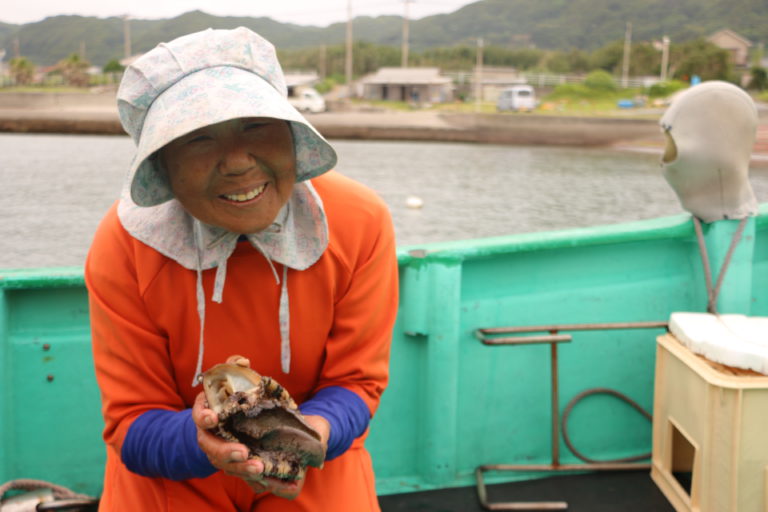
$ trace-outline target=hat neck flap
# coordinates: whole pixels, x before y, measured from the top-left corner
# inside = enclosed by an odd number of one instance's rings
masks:
[[[240,234],[199,222],[200,252],[195,238],[194,219],[176,199],[151,207],[140,207],[131,200],[127,187],[123,191],[118,207],[118,216],[122,225],[130,235],[190,270],[207,270],[224,264],[236,247]],[[328,245],[328,227],[322,201],[309,181],[295,184],[291,196],[271,226],[261,232],[245,235],[252,246],[264,254],[268,259],[296,270],[305,270],[319,260]]]

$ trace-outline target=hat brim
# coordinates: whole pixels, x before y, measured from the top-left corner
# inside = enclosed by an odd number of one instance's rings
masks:
[[[141,132],[136,154],[128,176],[131,198],[138,206],[153,206],[174,198],[167,179],[154,155],[163,147],[175,139],[202,127],[238,118],[249,117],[267,117],[288,121],[291,128],[296,159],[297,181],[303,181],[317,176],[333,168],[337,160],[335,151],[311,124],[288,102],[287,98],[255,73],[231,65],[204,69],[188,75],[170,87],[157,97],[148,110]]]

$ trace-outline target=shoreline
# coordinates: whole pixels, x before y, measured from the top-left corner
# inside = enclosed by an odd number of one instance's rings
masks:
[[[408,140],[491,144],[608,146],[640,139],[661,139],[656,120],[630,119],[607,117],[584,117],[526,114],[519,113],[485,114],[426,111],[392,111],[335,111],[304,115],[323,136],[329,139],[390,140]],[[100,134],[125,135],[114,108],[4,108],[0,105],[0,132],[23,133]]]
[[[582,116],[524,113],[466,113],[432,110],[401,111],[357,108],[339,105],[343,109],[316,114],[305,114],[306,119],[327,139],[422,141],[459,143],[601,147],[640,152],[662,152],[666,142],[657,123],[662,111],[653,111],[650,118],[629,117],[633,113],[611,116]],[[0,133],[96,134],[126,135],[119,121],[114,90],[89,93],[54,93],[0,92]],[[768,165],[768,117],[762,110],[752,160],[755,165]]]
[[[482,114],[432,110],[401,111],[369,108],[334,101],[329,112],[304,115],[327,139],[403,140],[532,145],[608,146],[640,139],[662,139],[656,119],[636,119],[625,117],[560,116],[547,114],[525,113]],[[91,134],[125,134],[119,121],[114,90],[100,89],[85,93],[67,92],[0,92],[0,132]]]

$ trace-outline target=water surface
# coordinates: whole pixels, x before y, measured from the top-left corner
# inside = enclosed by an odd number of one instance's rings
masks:
[[[675,214],[682,211],[674,194],[660,175],[659,155],[621,152],[611,150],[532,146],[505,146],[419,142],[359,141],[331,141],[339,155],[338,170],[376,190],[391,208],[399,246],[407,245],[608,224]],[[95,228],[105,212],[118,196],[133,153],[133,144],[127,136],[0,134],[0,169],[3,185],[0,189],[0,268],[19,268],[82,265]],[[759,201],[768,201],[768,170],[753,171],[752,181]],[[424,206],[416,211],[405,206],[409,195],[422,198]]]

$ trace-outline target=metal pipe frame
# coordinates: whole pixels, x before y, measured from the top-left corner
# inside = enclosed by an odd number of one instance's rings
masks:
[[[476,333],[482,340],[482,335],[489,334],[512,334],[538,332],[549,332],[555,334],[561,331],[609,330],[636,329],[663,328],[667,328],[669,322],[663,321],[649,321],[647,322],[624,322],[602,323],[568,324],[541,325],[539,326],[515,326],[477,329]]]
[[[490,346],[535,344],[550,343],[551,418],[552,446],[551,464],[495,464],[478,466],[475,471],[478,497],[481,504],[486,510],[567,510],[568,504],[564,501],[540,502],[502,502],[492,503],[488,501],[487,491],[483,476],[485,471],[544,471],[549,472],[572,471],[608,471],[650,469],[651,465],[647,463],[624,463],[614,462],[578,464],[560,464],[559,459],[560,419],[559,408],[558,343],[571,341],[573,336],[557,334],[561,331],[607,330],[668,328],[667,322],[627,322],[621,323],[569,324],[520,327],[482,328],[476,330],[476,336],[482,343]],[[550,335],[536,336],[519,336],[488,338],[486,334],[516,334],[548,331]]]

